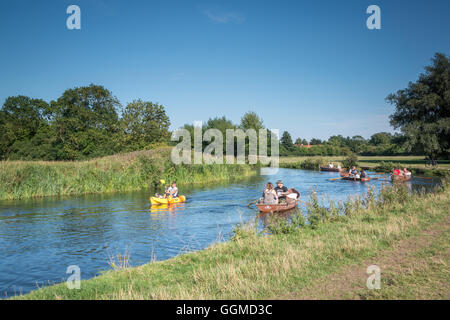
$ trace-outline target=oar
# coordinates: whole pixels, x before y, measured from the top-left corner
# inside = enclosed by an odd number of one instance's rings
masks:
[[[336,178],[328,179],[328,181],[330,181],[339,180],[343,178],[344,177],[339,177],[341,178]]]
[[[255,204],[258,200],[258,199],[254,201],[253,201],[248,204],[247,203],[247,207],[249,207],[253,204]]]

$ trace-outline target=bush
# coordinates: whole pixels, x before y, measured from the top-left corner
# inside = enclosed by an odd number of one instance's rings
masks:
[[[353,167],[359,165],[357,164],[358,158],[356,154],[352,154],[348,156],[342,161],[342,163],[343,167],[349,169]]]
[[[321,163],[322,165],[323,160],[320,158],[312,159],[314,158],[308,158],[301,162],[300,166],[302,169],[313,170],[319,170]]]

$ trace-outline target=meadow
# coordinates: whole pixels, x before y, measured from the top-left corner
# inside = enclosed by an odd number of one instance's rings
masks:
[[[231,241],[217,243],[204,250],[186,254],[164,261],[150,261],[147,265],[131,268],[126,266],[89,280],[82,281],[80,290],[69,290],[65,283],[43,288],[15,298],[22,299],[279,299],[328,298],[377,299],[381,298],[398,299],[447,299],[450,288],[450,275],[448,271],[450,224],[450,190],[446,182],[436,192],[411,194],[403,185],[386,186],[376,195],[371,191],[358,198],[353,198],[334,206],[321,206],[315,195],[311,194],[306,216],[296,213],[288,219],[270,218],[264,234],[257,231],[254,224],[248,223],[236,227]],[[369,290],[366,286],[366,267],[374,264],[382,267],[381,290]]]

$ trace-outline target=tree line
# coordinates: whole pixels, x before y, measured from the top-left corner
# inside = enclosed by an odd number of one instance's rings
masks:
[[[102,86],[91,84],[91,85],[67,90],[56,100],[48,103],[42,99],[35,99],[24,96],[16,96],[7,98],[0,111],[0,159],[45,160],[79,160],[148,148],[152,144],[167,141],[170,136],[169,130],[170,122],[163,106],[148,101],[136,100],[123,107],[115,96]]]
[[[170,141],[170,120],[166,113],[164,106],[149,101],[135,100],[123,107],[116,97],[103,86],[91,85],[66,90],[58,99],[49,102],[20,95],[7,98],[0,110],[0,160],[79,160],[151,148],[156,144],[176,144]],[[426,155],[431,159],[450,158],[450,65],[448,56],[437,52],[432,59],[432,64],[428,66],[415,82],[410,82],[408,87],[391,94],[385,99],[396,108],[390,118],[390,124],[401,132],[393,134],[386,132],[379,132],[366,139],[360,136],[346,137],[335,135],[324,141],[314,138],[309,141],[298,137],[294,142],[289,132],[284,131],[280,138],[280,155],[347,155],[353,153],[364,155],[381,155],[414,154]],[[254,112],[246,112],[237,124],[224,117],[211,118],[203,124],[203,131],[213,127],[225,135],[227,129],[264,129],[263,120]],[[186,123],[183,128],[193,133],[194,126]],[[270,150],[270,131],[268,131],[268,146]],[[204,141],[204,147],[209,144]]]

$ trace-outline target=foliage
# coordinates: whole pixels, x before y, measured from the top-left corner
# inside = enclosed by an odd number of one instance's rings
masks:
[[[422,152],[434,159],[438,157],[448,157],[450,154],[450,62],[448,57],[444,54],[437,52],[432,60],[432,65],[425,67],[425,73],[421,74],[415,83],[410,82],[407,88],[400,90],[390,95],[385,99],[396,107],[395,112],[391,116],[391,123],[396,129],[400,129],[406,137],[406,145],[407,149]]]
[[[342,166],[345,168],[349,169],[353,167],[359,165],[357,164],[358,158],[356,154],[352,154],[348,156],[342,161]]]
[[[285,148],[287,150],[293,150],[294,146],[291,135],[286,131],[284,131],[280,140],[280,142],[281,146]]]
[[[101,86],[92,84],[85,87],[80,87],[66,90],[56,101],[46,102],[40,99],[33,99],[24,96],[8,97],[0,110],[0,160],[78,160],[87,159],[124,152],[145,149],[156,143],[167,142],[169,135],[168,127],[170,123],[163,106],[140,100],[136,100],[126,106],[120,119],[118,111],[121,109],[121,105],[111,92]]]
[[[169,137],[169,131],[170,121],[163,106],[161,105],[150,102],[145,102],[141,100],[136,100],[127,105],[123,113],[122,120],[124,135],[124,146],[130,151],[145,149],[151,144],[156,142],[167,141]]]
[[[240,128],[245,129],[243,130],[253,129],[257,131],[264,128],[263,121],[255,112],[246,112],[241,119],[240,126]]]

